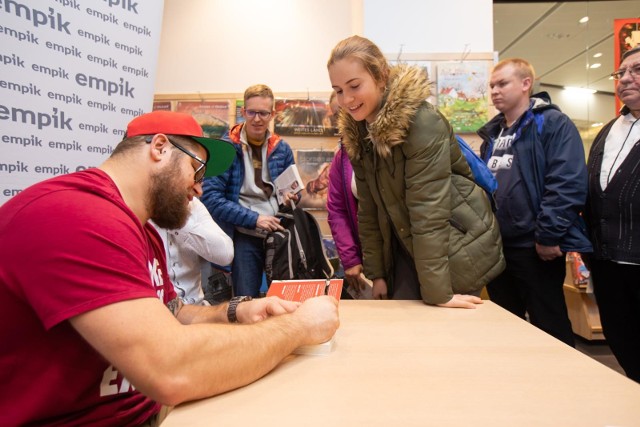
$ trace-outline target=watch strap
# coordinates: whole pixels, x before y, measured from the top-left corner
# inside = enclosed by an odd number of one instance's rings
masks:
[[[227,311],[227,316],[229,323],[237,323],[238,321],[236,313],[238,304],[242,302],[252,300],[252,296],[237,296],[230,299]]]

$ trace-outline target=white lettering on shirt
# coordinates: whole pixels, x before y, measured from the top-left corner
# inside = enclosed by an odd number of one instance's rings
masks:
[[[513,155],[506,154],[502,156],[492,156],[487,164],[490,170],[495,174],[499,170],[511,169],[513,162]]]
[[[495,140],[493,150],[493,154],[487,163],[488,168],[492,171],[494,175],[500,170],[510,170],[513,163],[513,154],[508,154],[507,152],[511,148],[515,135],[516,134],[505,135],[503,136],[504,129],[502,129],[499,135]]]
[[[136,389],[126,378],[119,376],[118,371],[111,365],[105,369],[100,386],[100,397],[110,396],[120,394],[128,393]],[[157,258],[153,258],[153,262],[148,263],[150,274],[150,278],[152,285],[156,290],[158,297],[161,301],[164,301],[164,292],[162,271],[160,268],[160,264]]]
[[[510,135],[502,136],[501,136],[496,139],[494,146],[494,151],[499,150],[503,151],[511,147],[515,134]]]
[[[100,387],[100,397],[114,395],[118,393],[118,389],[117,385],[111,383],[111,381],[117,379],[118,371],[116,370],[111,365],[106,369],[105,369]]]
[[[125,378],[123,377],[122,381],[120,386],[119,393],[126,393],[133,390],[133,388],[129,381]]]
[[[150,261],[149,265],[151,280],[153,287],[156,289],[158,297],[161,301],[164,301],[164,292],[162,271],[161,271],[159,262],[155,257],[152,264]]]
[[[122,378],[118,387],[118,371],[111,365],[105,369],[103,373],[103,377],[100,386],[100,397],[102,397],[131,392],[131,391],[136,390],[126,378],[122,377]]]

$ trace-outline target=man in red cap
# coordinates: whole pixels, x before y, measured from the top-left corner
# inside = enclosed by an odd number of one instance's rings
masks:
[[[337,302],[329,296],[311,299],[301,305],[272,298],[208,307],[181,304],[167,275],[164,248],[149,219],[166,228],[180,227],[186,221],[189,200],[202,194],[202,178],[222,173],[233,159],[234,149],[225,142],[204,138],[200,127],[190,115],[159,111],[137,117],[128,124],[126,137],[100,167],[56,177],[29,187],[0,207],[0,298],[3,302],[0,356],[0,417],[2,425],[135,425],[157,423],[170,405],[214,395],[248,384],[266,374],[297,347],[327,341],[338,327]],[[236,322],[250,324],[243,327],[228,324]]]

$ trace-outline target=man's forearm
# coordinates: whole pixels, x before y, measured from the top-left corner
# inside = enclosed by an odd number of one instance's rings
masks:
[[[143,393],[162,404],[173,405],[189,400],[215,395],[251,383],[271,370],[298,346],[309,343],[309,326],[305,327],[292,315],[274,317],[253,325],[219,324],[203,324],[181,325],[156,298],[139,298],[105,306],[70,319],[73,326],[85,339]],[[226,315],[226,304],[220,307],[206,307],[184,306],[178,316],[188,316],[197,321],[201,309],[209,308],[211,312]]]
[[[223,304],[212,306],[206,306],[183,304],[175,317],[184,325],[203,323],[228,323],[227,314],[228,303],[223,303]]]
[[[175,360],[171,379],[182,378],[181,382],[173,382],[170,392],[163,403],[172,405],[186,401],[216,395],[248,384],[258,379],[270,371],[284,358],[303,342],[304,329],[290,316],[278,316],[253,325],[190,325],[186,334],[181,334],[181,338],[176,340],[176,346],[194,349],[194,351],[182,353],[183,360]]]

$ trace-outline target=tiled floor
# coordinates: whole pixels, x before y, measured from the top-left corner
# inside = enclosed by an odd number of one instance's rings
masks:
[[[576,335],[576,349],[598,361],[623,375],[625,375],[622,369],[615,358],[606,342],[601,340],[593,341],[586,340]]]

